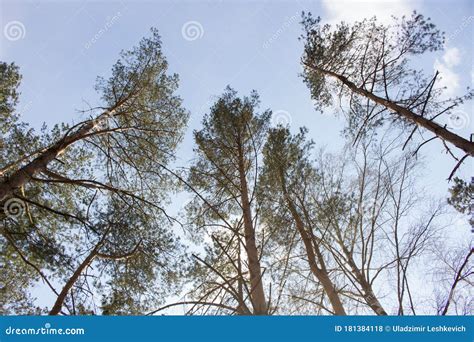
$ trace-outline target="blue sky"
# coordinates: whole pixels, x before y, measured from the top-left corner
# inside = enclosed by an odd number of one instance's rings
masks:
[[[213,101],[213,96],[218,96],[228,84],[244,95],[254,88],[261,94],[262,108],[270,108],[277,113],[277,120],[290,121],[292,128],[307,126],[313,139],[320,145],[326,145],[331,151],[341,147],[343,143],[339,133],[344,123],[332,115],[322,115],[314,111],[308,90],[298,75],[302,44],[297,39],[301,32],[300,11],[310,11],[330,22],[359,19],[366,16],[376,15],[387,21],[390,15],[409,13],[414,9],[430,17],[450,38],[447,46],[449,53],[424,58],[422,65],[427,73],[432,72],[435,65],[454,94],[472,83],[472,48],[474,21],[473,4],[469,0],[448,2],[421,0],[356,1],[344,0],[328,1],[147,1],[7,1],[1,0],[1,21],[3,33],[0,39],[0,59],[8,61],[15,61],[23,72],[22,95],[19,110],[24,120],[38,128],[43,121],[50,125],[60,122],[77,122],[81,117],[76,111],[98,103],[93,87],[97,75],[107,76],[121,49],[127,49],[135,45],[153,26],[158,28],[162,36],[164,52],[168,59],[171,71],[180,74],[180,93],[191,116],[188,132],[179,154],[184,164],[192,155],[191,129],[199,127],[200,120]],[[449,173],[450,165],[436,142],[425,148],[425,153],[430,155],[430,168],[434,182],[440,182],[440,193],[444,193],[447,186],[443,181]],[[8,37],[7,25],[12,22],[21,22],[19,39]],[[197,29],[198,37],[186,36],[186,23]],[[461,128],[460,135],[472,131],[473,119]],[[473,110],[471,106],[462,110],[471,119]]]
[[[77,122],[82,118],[77,111],[99,103],[93,88],[97,76],[107,76],[121,49],[131,48],[153,27],[158,27],[162,37],[164,51],[172,71],[180,75],[179,93],[191,115],[186,137],[180,148],[177,164],[184,166],[192,156],[192,130],[200,127],[201,118],[228,84],[244,95],[255,89],[261,94],[262,109],[271,108],[276,114],[277,119],[291,124],[293,131],[302,126],[308,127],[310,137],[320,146],[325,146],[332,151],[337,151],[345,143],[339,134],[344,122],[330,114],[322,115],[314,111],[308,90],[298,75],[301,70],[299,63],[303,44],[296,39],[301,34],[300,17],[301,11],[310,11],[329,22],[360,19],[366,16],[377,15],[385,21],[392,14],[410,13],[414,9],[430,17],[449,37],[446,51],[424,58],[420,64],[428,74],[436,69],[441,70],[444,84],[448,86],[453,94],[460,93],[467,86],[472,86],[474,14],[472,1],[409,1],[405,0],[373,1],[326,0],[322,1],[148,1],[127,2],[96,1],[1,1],[0,60],[19,64],[23,76],[21,101],[18,108],[23,120],[38,128],[45,122],[50,126],[60,122]],[[438,143],[431,143],[423,151],[427,158],[425,185],[429,187],[434,196],[446,197],[448,184],[445,180],[453,166],[452,160],[447,157]],[[456,128],[458,133],[466,136],[473,131],[472,104],[461,108],[464,122]],[[472,161],[462,167],[461,175],[467,178],[472,174]]]

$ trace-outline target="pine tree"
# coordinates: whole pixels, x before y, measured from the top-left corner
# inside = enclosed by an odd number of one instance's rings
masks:
[[[265,139],[271,113],[267,111],[260,113],[256,112],[259,101],[258,96],[254,91],[249,97],[239,98],[234,90],[228,87],[224,93],[213,106],[210,113],[204,117],[202,130],[194,132],[197,159],[190,171],[189,182],[200,195],[200,199],[205,200],[204,204],[206,216],[201,218],[211,226],[210,221],[217,221],[231,232],[242,246],[245,253],[241,253],[239,263],[244,265],[244,257],[248,268],[248,280],[243,278],[242,271],[237,277],[242,281],[249,282],[247,297],[250,297],[252,313],[259,315],[268,313],[268,306],[266,300],[263,281],[263,275],[257,239],[258,233],[258,226],[256,214],[255,185],[258,176],[257,172],[259,155]],[[241,221],[241,224],[232,224],[234,220]]]
[[[182,247],[170,231],[173,222],[164,209],[169,191],[175,187],[165,167],[174,157],[175,150],[182,137],[188,115],[175,91],[178,85],[178,77],[167,73],[167,62],[161,51],[161,42],[157,30],[152,29],[151,36],[142,39],[136,48],[122,52],[108,79],[99,78],[96,89],[102,96],[103,106],[87,111],[91,118],[74,125],[60,124],[49,131],[45,128],[39,133],[30,130],[27,125],[19,122],[15,107],[20,76],[15,66],[2,64],[1,104],[2,112],[1,159],[0,203],[1,207],[2,261],[11,268],[9,274],[17,272],[23,289],[41,281],[58,297],[50,314],[88,312],[97,305],[91,301],[93,291],[103,295],[103,311],[111,314],[122,313],[135,313],[156,306],[168,291],[173,291],[181,269]],[[99,278],[91,284],[90,267],[92,263],[101,268]],[[3,289],[7,298],[17,298],[21,293],[13,294],[13,285]],[[16,205],[18,213],[9,211],[12,203]],[[11,303],[3,303],[5,310],[10,312]],[[25,303],[30,300],[23,295]]]
[[[264,157],[264,167],[260,179],[259,196],[263,205],[263,218],[276,229],[288,229],[283,225],[279,226],[277,222],[283,222],[284,218],[276,218],[280,215],[291,217],[292,227],[297,230],[304,247],[307,262],[312,273],[322,286],[336,315],[345,315],[346,313],[338,290],[332,281],[327,267],[321,242],[311,212],[314,212],[309,199],[312,185],[318,181],[318,176],[309,159],[309,153],[312,146],[311,142],[307,142],[305,136],[307,130],[303,129],[296,136],[292,136],[287,128],[279,127],[270,131],[263,153]]]
[[[304,33],[302,37],[305,47],[302,62],[304,69],[303,77],[319,110],[327,107],[336,102],[349,108],[345,111],[354,138],[357,142],[366,132],[386,123],[394,123],[410,133],[406,136],[405,146],[414,138],[416,131],[433,135],[418,146],[419,148],[429,141],[439,139],[448,152],[455,158],[457,164],[453,171],[469,156],[474,156],[474,142],[457,134],[440,120],[453,114],[461,104],[473,98],[474,91],[469,89],[466,94],[443,100],[443,89],[438,86],[439,79],[444,76],[436,72],[432,78],[424,76],[422,70],[413,69],[412,58],[428,53],[441,50],[444,42],[444,36],[429,19],[415,12],[411,17],[394,20],[392,24],[380,24],[376,18],[362,20],[352,25],[341,23],[337,25],[322,24],[320,18],[315,18],[310,14],[304,15],[303,20]],[[464,158],[455,157],[456,151],[463,152]]]

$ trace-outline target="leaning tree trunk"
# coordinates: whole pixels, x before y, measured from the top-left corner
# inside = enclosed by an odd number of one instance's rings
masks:
[[[113,107],[101,114],[96,119],[84,122],[76,131],[63,137],[38,155],[37,157],[7,177],[7,179],[0,183],[0,201],[2,201],[13,193],[15,189],[19,188],[29,182],[33,176],[46,170],[49,164],[61,154],[70,145],[82,139],[110,117],[124,101],[116,103]]]
[[[61,309],[67,296],[74,285],[81,275],[85,268],[89,266],[98,253],[98,246],[96,246],[89,254],[83,262],[79,266],[68,280],[62,289],[53,306],[48,315],[58,315],[61,311]]]
[[[60,312],[66,298],[69,293],[83,272],[92,262],[96,258],[106,259],[118,261],[127,259],[133,256],[138,250],[142,242],[141,238],[134,248],[130,251],[126,253],[118,255],[101,253],[100,250],[106,239],[107,234],[109,233],[113,226],[110,226],[104,233],[100,239],[95,246],[84,260],[78,267],[73,274],[68,280],[62,289],[58,296],[52,309],[50,310],[49,315],[58,315]]]
[[[334,78],[340,81],[352,91],[369,99],[380,105],[384,106],[410,122],[426,129],[431,132],[436,136],[452,144],[463,151],[470,156],[474,156],[474,142],[468,140],[450,131],[444,127],[429,119],[417,114],[412,111],[389,100],[378,96],[364,89],[359,87],[344,76],[319,67],[305,64],[308,67],[316,70],[326,75]]]
[[[387,313],[379,301],[373,290],[372,286],[361,271],[357,266],[352,257],[352,256],[345,246],[342,246],[345,255],[348,263],[357,281],[361,287],[363,297],[369,307],[378,315],[387,315]]]
[[[295,221],[297,229],[301,237],[305,247],[307,257],[311,272],[322,285],[324,290],[327,295],[335,314],[338,315],[346,315],[345,310],[336,288],[329,276],[323,259],[317,246],[313,247],[312,240],[306,230],[303,222],[293,203],[284,189],[284,195],[289,209],[292,216]],[[316,253],[318,255],[319,267],[316,259]]]

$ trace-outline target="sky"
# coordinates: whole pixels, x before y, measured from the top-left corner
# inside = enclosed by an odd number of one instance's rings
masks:
[[[308,90],[298,74],[302,71],[299,62],[302,52],[302,42],[298,41],[301,30],[300,20],[302,11],[310,11],[328,22],[351,21],[374,15],[383,20],[389,20],[391,15],[410,14],[414,9],[430,17],[448,36],[446,50],[423,61],[423,67],[427,73],[439,70],[450,94],[458,94],[472,84],[474,15],[472,1],[449,2],[421,0],[411,1],[403,0],[369,1],[347,0],[297,1],[41,1],[1,1],[1,26],[4,34],[0,37],[0,59],[19,64],[23,76],[21,101],[18,108],[24,120],[35,127],[40,127],[42,123],[77,122],[82,118],[78,111],[99,103],[94,88],[96,76],[108,76],[120,50],[131,48],[154,27],[158,28],[162,37],[164,52],[170,64],[170,71],[180,75],[179,93],[191,115],[186,138],[178,154],[185,164],[192,156],[192,130],[198,128],[203,115],[228,84],[244,95],[255,89],[261,95],[262,109],[271,108],[274,112],[274,122],[290,123],[293,130],[305,125],[317,144],[326,146],[330,150],[337,150],[345,141],[339,137],[344,121],[330,114],[322,115],[314,111]],[[444,154],[436,142],[424,150],[440,162],[431,168],[437,179],[446,179],[450,170]],[[456,128],[461,135],[473,131],[472,106],[462,109],[461,116]]]
[[[343,120],[329,113],[321,114],[314,110],[308,89],[298,74],[302,71],[299,63],[303,47],[298,38],[302,32],[300,23],[301,11],[309,11],[331,24],[341,20],[352,21],[375,15],[380,19],[388,21],[391,15],[408,14],[415,10],[431,18],[446,35],[448,39],[444,51],[426,57],[419,63],[427,75],[440,70],[443,85],[447,86],[449,95],[461,94],[473,81],[474,1],[391,0],[257,1],[42,1],[0,0],[0,60],[18,64],[23,77],[18,110],[23,120],[38,128],[45,122],[49,126],[62,122],[75,123],[83,119],[78,111],[100,103],[94,90],[96,76],[107,77],[121,50],[132,48],[153,27],[157,27],[162,37],[164,53],[169,63],[169,71],[180,75],[179,93],[191,115],[185,138],[179,149],[177,164],[184,167],[193,156],[192,130],[199,128],[202,117],[228,84],[242,95],[248,95],[253,88],[261,95],[261,110],[269,108],[274,112],[274,123],[289,123],[294,131],[303,125],[309,129],[309,136],[320,146],[326,146],[329,151],[338,151],[345,144],[340,132],[344,125]],[[426,157],[424,185],[430,188],[434,196],[446,197],[449,184],[445,181],[454,165],[437,141],[427,145],[423,152]],[[447,122],[456,132],[466,137],[474,130],[473,108],[471,103],[458,111],[458,118]],[[459,175],[466,178],[474,174],[472,160],[463,166]]]

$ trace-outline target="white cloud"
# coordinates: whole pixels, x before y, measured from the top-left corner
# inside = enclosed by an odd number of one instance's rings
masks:
[[[323,19],[330,22],[336,22],[345,21],[350,23],[359,20],[366,18],[369,18],[375,15],[380,21],[387,22],[391,22],[391,16],[399,17],[403,15],[408,15],[418,8],[421,0],[323,0],[322,5],[325,11],[325,15]]]
[[[457,48],[448,48],[445,52],[442,58],[444,62],[448,68],[452,68],[460,64],[461,58],[460,50]]]
[[[442,58],[443,61],[436,59],[434,63],[434,69],[440,73],[440,77],[438,83],[438,87],[446,87],[445,93],[447,96],[451,96],[455,95],[460,85],[460,77],[453,69],[453,67],[459,64],[461,59],[458,48],[451,48],[447,49]],[[452,52],[456,50],[458,52]]]

